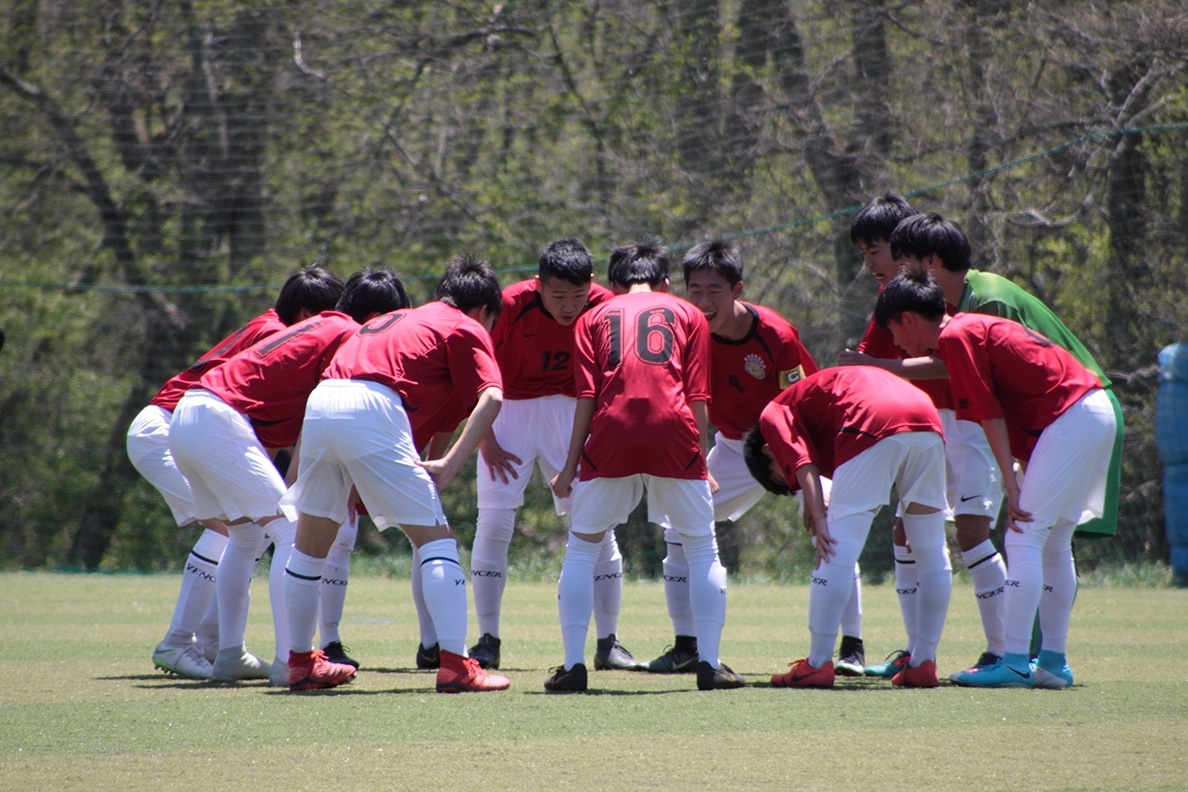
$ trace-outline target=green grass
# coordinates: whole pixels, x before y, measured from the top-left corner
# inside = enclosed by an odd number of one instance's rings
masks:
[[[1188,592],[1155,588],[1085,587],[1078,596],[1068,650],[1079,684],[1069,691],[897,690],[878,680],[845,680],[833,691],[772,690],[766,680],[807,649],[806,588],[741,583],[733,586],[722,657],[756,685],[740,691],[698,694],[691,676],[660,677],[622,672],[594,672],[588,696],[549,696],[540,687],[549,667],[562,659],[553,584],[512,582],[505,597],[503,666],[514,685],[508,693],[450,696],[432,694],[433,676],[410,670],[418,636],[406,580],[359,576],[352,581],[342,633],[363,668],[357,681],[337,691],[290,694],[258,683],[224,686],[178,680],[153,671],[149,655],[166,628],[179,580],[174,576],[80,576],[17,572],[0,576],[0,613],[8,683],[0,695],[0,789],[349,789],[738,788],[901,790],[1119,790],[1188,789]],[[671,637],[659,584],[627,583],[619,636],[638,658],[660,653]],[[958,584],[938,661],[943,674],[963,667],[979,654],[979,623],[970,589]],[[902,633],[892,588],[864,590],[865,637],[871,661],[898,647]],[[262,656],[272,652],[265,580],[257,578],[248,641]]]

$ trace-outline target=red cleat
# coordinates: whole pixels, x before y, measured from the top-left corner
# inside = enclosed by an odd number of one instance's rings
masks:
[[[356,669],[349,665],[330,662],[321,650],[301,653],[290,651],[289,664],[289,690],[294,691],[332,688],[349,681],[355,676]]]
[[[787,673],[772,676],[771,684],[775,687],[830,688],[834,687],[834,665],[832,661],[828,661],[818,669],[809,665],[807,658],[789,663],[790,669]]]
[[[909,688],[933,688],[939,685],[935,661],[925,661],[917,667],[906,666],[892,677],[892,685]]]
[[[510,680],[505,677],[488,673],[480,666],[477,660],[444,650],[440,651],[441,661],[436,680],[436,692],[443,693],[479,692],[505,690],[510,686]]]

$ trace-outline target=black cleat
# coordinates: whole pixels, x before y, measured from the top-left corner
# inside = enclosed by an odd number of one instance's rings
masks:
[[[698,689],[702,691],[732,689],[744,687],[746,683],[743,676],[735,672],[723,663],[719,665],[717,669],[712,668],[708,662],[702,661],[696,665],[697,685]]]
[[[551,692],[583,692],[587,691],[588,682],[586,665],[577,662],[571,669],[566,669],[562,666],[551,669],[552,675],[544,683],[545,690]]]
[[[348,665],[358,669],[360,664],[347,654],[347,649],[340,641],[332,641],[322,648],[326,660],[332,663]]]
[[[833,667],[836,676],[863,676],[865,667],[864,645],[862,639],[851,636],[843,635],[838,655],[838,660]]]
[[[609,637],[597,639],[597,646],[594,658],[594,670],[636,670],[640,665],[629,652],[617,640],[616,636],[612,633]]]
[[[998,655],[987,651],[982,653],[973,668],[983,668],[996,665],[1003,659]]]
[[[426,648],[423,644],[419,644],[416,655],[416,665],[419,670],[432,670],[440,668],[441,661],[439,644],[435,643],[432,647]]]
[[[482,669],[487,670],[500,668],[500,655],[501,639],[485,632],[476,644],[468,650],[469,657],[477,661]]]
[[[649,662],[640,665],[640,670],[645,670],[651,673],[693,673],[696,669],[698,662],[698,652],[696,636],[679,636],[675,638],[675,644],[666,649],[664,654]]]

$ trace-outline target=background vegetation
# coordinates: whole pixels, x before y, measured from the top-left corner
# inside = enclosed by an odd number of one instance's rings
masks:
[[[1051,305],[1100,357],[1124,405],[1128,425],[1120,538],[1078,548],[1083,566],[1165,558],[1158,465],[1152,428],[1155,352],[1184,336],[1188,208],[1188,15],[1180,2],[969,0],[529,0],[508,3],[304,0],[272,5],[213,0],[12,0],[0,14],[0,323],[9,338],[0,359],[0,566],[152,569],[179,564],[190,535],[172,527],[162,500],[134,473],[123,452],[125,428],[162,382],[273,299],[279,283],[296,267],[317,262],[345,276],[361,265],[386,264],[405,276],[423,300],[449,255],[468,248],[491,260],[507,282],[527,276],[541,246],[559,236],[580,236],[600,256],[616,243],[656,238],[678,251],[709,234],[737,236],[748,265],[747,296],[783,311],[822,364],[859,338],[875,290],[846,234],[851,214],[869,195],[892,189],[962,222],[976,246],[978,265],[1015,279]],[[791,504],[768,502],[723,537],[729,561],[745,572],[786,575],[803,563]],[[512,559],[545,564],[563,536],[542,488],[533,488]],[[658,569],[655,531],[623,533],[632,570],[647,575]],[[473,523],[473,482],[460,481],[447,495],[447,509],[464,537]],[[369,532],[363,549],[381,550],[386,540]]]

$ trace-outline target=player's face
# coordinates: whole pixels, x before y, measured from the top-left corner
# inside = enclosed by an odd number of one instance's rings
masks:
[[[889,241],[879,239],[868,241],[859,241],[858,246],[862,253],[864,266],[872,273],[880,285],[884,285],[895,277],[902,262],[892,258]]]
[[[769,472],[774,482],[786,486],[788,485],[787,479],[781,467],[774,457],[769,445],[765,444],[762,448],[762,453],[769,458]]]
[[[541,280],[538,275],[540,297],[545,308],[560,325],[567,326],[574,323],[589,299],[590,284],[576,285],[564,280],[553,278],[546,278]]]
[[[732,316],[734,302],[741,296],[743,285],[741,281],[733,286],[719,273],[711,269],[702,268],[691,272],[687,282],[686,299],[701,311],[705,317],[711,332],[718,332]]]
[[[887,328],[891,334],[896,345],[913,357],[923,356],[927,351],[927,346],[922,344],[918,330],[917,323],[913,321],[914,315],[905,313],[900,320],[888,319]]]

